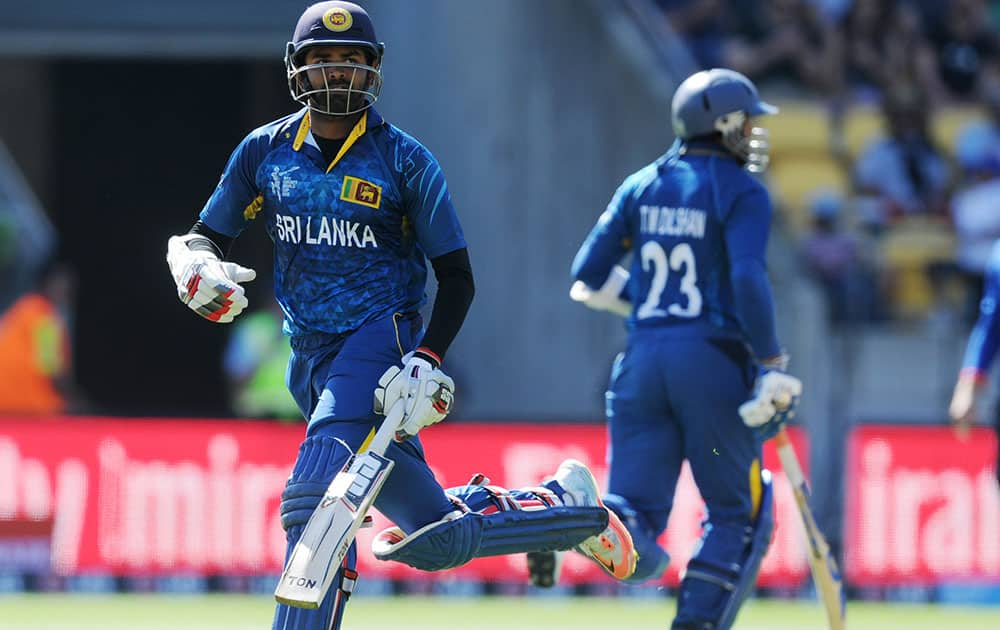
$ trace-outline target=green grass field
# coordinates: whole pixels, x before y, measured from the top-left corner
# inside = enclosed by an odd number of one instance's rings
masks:
[[[344,630],[624,630],[667,629],[674,610],[673,600],[614,598],[519,598],[357,597],[351,603],[344,622]],[[0,627],[4,630],[252,630],[269,629],[272,609],[271,599],[265,595],[156,596],[122,595],[95,596],[77,595],[0,595]],[[1000,607],[966,608],[922,605],[851,603],[848,614],[849,630],[883,630],[895,628],[913,630],[1000,630]],[[741,612],[733,630],[823,630],[826,626],[819,604],[769,599],[748,601]]]

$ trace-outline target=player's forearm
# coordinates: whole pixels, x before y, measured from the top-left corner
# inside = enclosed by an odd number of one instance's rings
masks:
[[[755,356],[762,359],[781,355],[781,348],[777,338],[772,295],[764,267],[759,261],[744,260],[732,262],[731,278],[735,305],[745,329]]]
[[[209,227],[199,219],[189,231],[189,233],[198,234],[206,238],[210,243],[202,244],[196,241],[189,242],[189,247],[194,250],[203,249],[215,254],[219,259],[225,259],[228,255],[234,239],[218,232]]]
[[[442,360],[464,322],[475,293],[474,281],[467,250],[463,248],[431,260],[438,286],[434,306],[420,347],[429,350],[438,361]]]

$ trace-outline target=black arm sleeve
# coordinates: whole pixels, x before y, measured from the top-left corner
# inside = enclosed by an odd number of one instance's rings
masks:
[[[432,313],[420,347],[425,348],[442,359],[463,324],[475,292],[473,275],[467,249],[463,248],[448,253],[431,260],[438,286]]]
[[[193,250],[202,250],[209,251],[217,255],[219,258],[224,260],[228,255],[234,239],[217,232],[209,227],[199,220],[192,227],[188,233],[197,234],[206,238],[210,242],[206,243],[199,240],[193,240],[189,244],[189,248]]]

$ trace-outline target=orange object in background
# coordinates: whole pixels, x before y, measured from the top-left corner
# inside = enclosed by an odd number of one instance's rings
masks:
[[[34,293],[23,296],[0,317],[0,412],[35,414],[49,414],[63,412],[67,404],[59,389],[57,382],[66,375],[69,365],[69,350],[68,333],[62,318],[49,300],[40,294]]]

